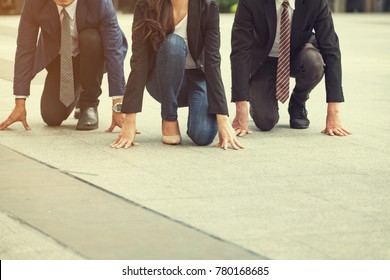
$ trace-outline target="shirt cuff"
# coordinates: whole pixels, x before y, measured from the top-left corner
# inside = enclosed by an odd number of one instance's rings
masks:
[[[116,99],[123,98],[123,96],[112,96],[112,99]]]
[[[15,99],[27,99],[28,97],[29,96],[25,96],[15,95]]]

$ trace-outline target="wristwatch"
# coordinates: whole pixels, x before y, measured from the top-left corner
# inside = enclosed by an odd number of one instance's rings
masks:
[[[112,106],[112,110],[117,113],[121,113],[121,111],[122,103],[116,103]]]

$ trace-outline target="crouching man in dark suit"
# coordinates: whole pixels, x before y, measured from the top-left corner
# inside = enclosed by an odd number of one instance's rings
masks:
[[[270,131],[279,121],[278,101],[283,103],[290,97],[289,84],[290,77],[295,78],[295,86],[292,91],[288,107],[291,128],[302,129],[308,128],[310,123],[305,105],[311,91],[321,80],[325,74],[326,91],[328,107],[326,122],[326,128],[321,132],[331,135],[345,136],[351,133],[342,127],[339,117],[339,103],[344,101],[341,77],[341,57],[338,38],[335,32],[332,17],[326,0],[240,0],[238,6],[232,31],[232,51],[231,56],[232,78],[232,101],[236,103],[236,114],[233,124],[237,134],[242,136],[249,132],[248,127],[248,100],[250,104],[250,114],[256,125],[261,131]]]
[[[14,83],[15,107],[9,118],[0,124],[0,131],[17,121],[22,122],[25,128],[29,129],[26,118],[25,102],[30,93],[30,87],[31,81],[37,73],[46,67],[47,73],[41,101],[41,114],[45,123],[50,126],[59,126],[71,113],[77,104],[80,108],[79,120],[76,127],[77,130],[92,130],[98,127],[98,114],[97,109],[102,91],[101,86],[103,74],[108,71],[109,94],[113,99],[113,105],[112,126],[107,130],[111,131],[116,126],[121,126],[123,118],[119,108],[121,103],[125,88],[123,64],[127,50],[127,41],[117,22],[116,13],[111,0],[25,0],[21,15],[18,33],[15,62]]]

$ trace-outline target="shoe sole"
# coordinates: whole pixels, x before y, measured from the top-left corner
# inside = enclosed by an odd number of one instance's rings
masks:
[[[98,124],[94,125],[86,126],[76,126],[76,130],[80,130],[84,131],[89,130],[94,130],[98,128]]]
[[[308,126],[294,126],[290,125],[290,128],[297,129],[305,129],[309,128],[309,124]]]
[[[170,136],[164,136],[163,134],[162,139],[162,143],[169,145],[179,145],[181,143],[182,139],[180,135]]]

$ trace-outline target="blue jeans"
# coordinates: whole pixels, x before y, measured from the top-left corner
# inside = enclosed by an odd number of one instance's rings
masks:
[[[216,116],[208,114],[208,105],[206,81],[202,71],[195,69],[185,69],[187,49],[184,39],[175,34],[169,34],[161,44],[157,53],[155,66],[146,86],[148,91],[154,99],[161,103],[161,116],[163,120],[170,121],[177,121],[178,97],[183,94],[188,96],[188,100],[189,112],[187,124],[187,134],[196,145],[208,145],[212,143],[218,131]]]

